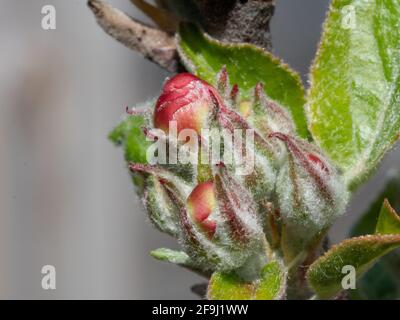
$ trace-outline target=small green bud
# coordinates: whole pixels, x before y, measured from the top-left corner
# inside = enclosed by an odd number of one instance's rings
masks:
[[[284,144],[287,151],[285,160],[279,171],[276,186],[277,203],[284,226],[285,244],[287,255],[292,257],[301,251],[309,249],[316,240],[323,235],[327,228],[331,226],[335,219],[344,213],[348,197],[348,193],[337,171],[316,146],[305,141],[282,133],[272,133],[270,137],[280,140]]]

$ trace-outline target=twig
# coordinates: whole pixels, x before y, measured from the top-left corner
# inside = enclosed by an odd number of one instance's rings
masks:
[[[99,24],[105,32],[129,48],[140,53],[146,58],[158,64],[164,68],[173,72],[177,71],[179,63],[176,49],[176,45],[174,37],[166,32],[146,25],[138,21],[117,9],[114,8],[102,0],[89,0],[88,5],[93,12]]]
[[[237,0],[192,0],[197,6],[201,18],[200,22],[206,32],[213,37],[222,41],[233,42],[244,42],[251,43],[269,50],[272,48],[269,23],[274,13],[275,5],[275,0],[253,0],[249,1]]]
[[[143,0],[130,0],[133,4],[150,18],[154,21],[161,30],[172,33],[176,32],[178,28],[179,23],[179,19],[174,15],[170,12],[159,7],[154,6]]]

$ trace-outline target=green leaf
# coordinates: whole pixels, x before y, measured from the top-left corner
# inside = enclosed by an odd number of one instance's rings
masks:
[[[286,282],[285,275],[278,262],[275,261],[265,265],[261,272],[260,279],[253,282],[246,282],[234,273],[221,273],[215,272],[211,277],[208,289],[208,298],[212,300],[273,300],[282,298]]]
[[[342,268],[347,265],[351,265],[355,268],[357,277],[359,277],[380,257],[400,246],[400,235],[371,235],[369,236],[363,236],[346,240],[330,249],[327,253],[314,262],[310,267],[307,273],[307,278],[310,286],[316,292],[318,297],[323,298],[330,298],[342,291],[342,280],[347,273],[342,273]]]
[[[175,264],[177,264],[185,266],[190,265],[190,258],[185,252],[181,251],[177,251],[166,248],[160,248],[150,252],[150,255],[156,259],[162,261],[166,261]]]
[[[400,255],[399,248],[383,257],[364,275],[358,280],[356,290],[350,292],[350,296],[355,299],[396,299],[400,298],[400,275],[398,271],[400,266]],[[400,209],[400,199],[399,195],[400,185],[400,178],[399,171],[391,174],[384,189],[374,201],[370,207],[361,217],[361,218],[352,229],[350,235],[353,237],[375,233],[377,222],[382,204],[386,198],[395,208]]]
[[[213,300],[251,300],[254,294],[253,295],[254,288],[252,283],[247,283],[243,281],[240,277],[233,273],[225,274],[215,272],[211,277],[208,289],[208,299]]]
[[[350,233],[350,236],[353,237],[370,234],[373,234],[375,231],[378,218],[382,204],[386,198],[392,206],[393,205],[395,209],[400,210],[400,172],[396,172],[389,175],[388,180],[386,185],[383,190],[372,203],[366,212],[362,214],[360,220],[355,224]]]
[[[381,209],[376,228],[376,233],[379,234],[400,234],[400,218],[393,208],[390,205],[387,199],[385,199]]]
[[[178,47],[181,58],[187,69],[215,86],[216,76],[223,66],[226,66],[231,82],[238,84],[242,99],[250,99],[253,93],[255,85],[260,82],[264,83],[265,92],[269,97],[288,109],[291,113],[300,136],[304,137],[308,137],[307,124],[304,112],[305,98],[304,88],[298,75],[288,68],[289,67],[273,56],[269,52],[250,44],[229,44],[221,42],[211,38],[192,25],[184,24],[180,29],[178,40]]]
[[[391,0],[333,0],[325,25],[321,44],[311,72],[311,86],[308,96],[308,107],[309,129],[317,142],[343,171],[351,188],[355,187],[369,176],[385,153],[397,141],[400,131],[400,24],[400,2]]]
[[[145,136],[142,130],[142,126],[145,125],[145,120],[142,116],[138,115],[136,116],[129,116],[124,119],[109,135],[109,139],[117,145],[121,145],[124,149],[125,159],[127,162],[142,163],[147,163],[146,154],[148,146],[151,145],[151,142],[147,141]]]
[[[207,278],[210,278],[211,274],[209,270],[202,269],[198,264],[194,263],[192,259],[183,251],[178,251],[165,248],[160,248],[150,252],[151,256],[158,260],[172,263],[178,265],[198,274]]]
[[[147,141],[141,127],[147,123],[143,116],[138,115],[136,116],[128,116],[109,134],[109,138],[115,145],[123,147],[124,155],[126,162],[143,163],[147,163],[146,153],[148,146],[150,146],[151,142]],[[139,174],[132,174],[132,181],[137,187],[136,191],[140,193],[143,191],[144,181],[143,176]]]
[[[285,288],[285,276],[278,262],[271,262],[264,267],[261,273],[261,280],[258,285],[255,291],[255,297],[254,295],[255,300],[274,300],[282,298]]]

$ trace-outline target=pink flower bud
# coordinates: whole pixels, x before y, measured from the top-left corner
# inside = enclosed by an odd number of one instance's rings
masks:
[[[188,210],[193,220],[207,235],[211,239],[215,233],[216,229],[216,221],[208,219],[211,214],[216,207],[216,201],[214,188],[214,184],[210,180],[210,182],[201,183],[195,187],[191,193],[188,198],[187,203]]]
[[[168,132],[170,121],[176,121],[178,132],[184,129],[192,129],[199,133],[206,123],[208,115],[212,108],[213,103],[212,94],[218,99],[222,101],[216,89],[204,81],[189,73],[181,73],[173,77],[166,82],[161,95],[156,103],[154,115],[154,126]]]

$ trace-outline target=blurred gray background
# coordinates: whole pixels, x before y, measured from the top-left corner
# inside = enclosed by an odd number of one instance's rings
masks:
[[[177,248],[176,242],[153,229],[147,222],[140,202],[134,193],[121,151],[113,146],[106,138],[107,134],[120,119],[126,105],[132,106],[157,94],[167,73],[111,39],[98,27],[84,0],[0,0],[0,298],[98,299],[180,299],[197,298],[188,290],[191,285],[201,282],[201,278],[175,266],[153,260],[148,254],[149,250],[161,247]],[[314,55],[329,0],[277,0],[277,9],[272,25],[275,52],[300,73],[306,83],[308,68]],[[392,152],[385,160],[380,172],[370,183],[359,190],[345,217],[341,218],[332,230],[332,238],[335,243],[345,237],[350,224],[368,205],[384,183],[386,169],[399,165],[400,152]],[[57,12],[57,29],[52,31],[41,30],[41,7],[47,4],[55,5]],[[41,267],[47,264],[55,265],[57,272],[57,289],[45,291],[41,287]],[[112,4],[137,17],[145,18],[131,6],[128,0],[109,0]]]

